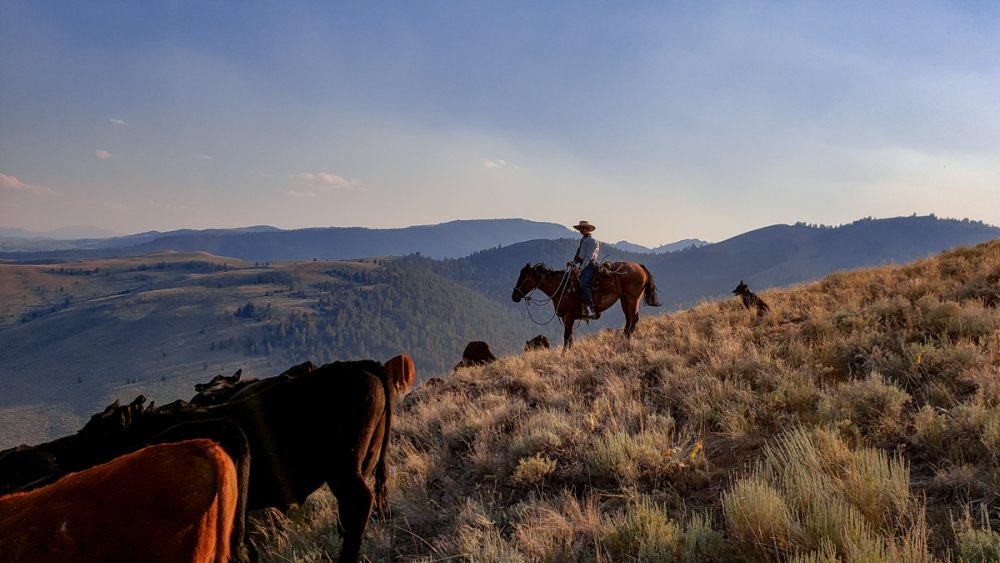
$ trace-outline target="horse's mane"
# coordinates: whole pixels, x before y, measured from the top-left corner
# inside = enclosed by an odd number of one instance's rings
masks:
[[[538,262],[532,266],[532,270],[533,270],[542,274],[549,274],[562,273],[562,270],[554,270],[542,262]]]

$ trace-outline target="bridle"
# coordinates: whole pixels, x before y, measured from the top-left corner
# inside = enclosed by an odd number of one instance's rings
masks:
[[[537,289],[540,283],[536,283],[535,287],[526,293],[521,288],[523,281],[513,289],[520,294],[521,298],[525,303],[527,313],[532,322],[538,325],[548,325],[556,316],[565,294],[564,290],[568,285],[571,271],[567,269],[552,295],[559,295],[559,297],[554,306],[553,312],[549,319],[541,323],[532,316],[530,304],[536,304],[539,306],[543,306],[553,301],[553,296],[548,296],[544,299],[535,300],[530,295]],[[537,271],[539,264],[529,270],[539,278],[539,282],[544,278],[545,274]]]

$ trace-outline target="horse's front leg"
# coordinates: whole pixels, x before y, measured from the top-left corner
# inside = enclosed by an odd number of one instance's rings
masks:
[[[564,352],[571,348],[573,340],[572,334],[573,330],[573,325],[574,321],[572,315],[569,315],[562,317],[562,319],[564,326],[564,346],[563,350]]]

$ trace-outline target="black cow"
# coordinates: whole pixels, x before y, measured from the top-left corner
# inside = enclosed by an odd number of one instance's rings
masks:
[[[550,349],[550,341],[548,337],[543,335],[539,335],[527,341],[523,350],[527,352],[531,350]]]
[[[195,384],[196,395],[191,398],[190,403],[201,406],[209,406],[221,404],[233,399],[238,400],[246,394],[256,392],[285,380],[313,370],[315,366],[312,362],[308,361],[290,368],[277,376],[260,380],[254,378],[244,380],[240,379],[242,369],[229,378],[222,376],[215,376],[208,384]]]
[[[461,368],[488,364],[493,362],[497,359],[490,349],[488,344],[483,341],[470,341],[467,345],[463,353],[463,358],[452,370],[456,370]]]

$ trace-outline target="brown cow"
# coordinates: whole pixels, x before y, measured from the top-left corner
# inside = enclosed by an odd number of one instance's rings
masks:
[[[538,335],[525,343],[524,352],[527,352],[531,350],[550,349],[550,341],[548,337],[543,335]]]
[[[488,364],[493,362],[497,359],[490,349],[488,344],[483,341],[470,341],[467,345],[463,353],[463,358],[453,369],[453,371],[462,368]]]
[[[68,475],[54,483],[27,493],[15,493],[0,498],[0,561],[75,562],[82,561],[227,562],[238,494],[236,470],[233,462],[220,446],[210,440],[200,439],[150,446],[86,470]]]
[[[244,433],[236,423],[225,418],[201,418],[188,421],[183,416],[163,417],[166,425],[143,432],[130,432],[132,425],[140,423],[153,413],[170,412],[191,412],[193,408],[182,401],[183,407],[167,407],[140,409],[144,397],[140,396],[128,406],[119,406],[116,402],[92,417],[85,430],[100,426],[101,431],[85,431],[34,447],[22,446],[0,452],[0,495],[15,492],[28,492],[53,483],[71,473],[83,471],[108,462],[147,446],[199,439],[208,439],[222,447],[236,467],[238,487],[236,514],[233,529],[230,554],[234,559],[243,560],[249,556],[243,546],[250,463],[249,444]]]

